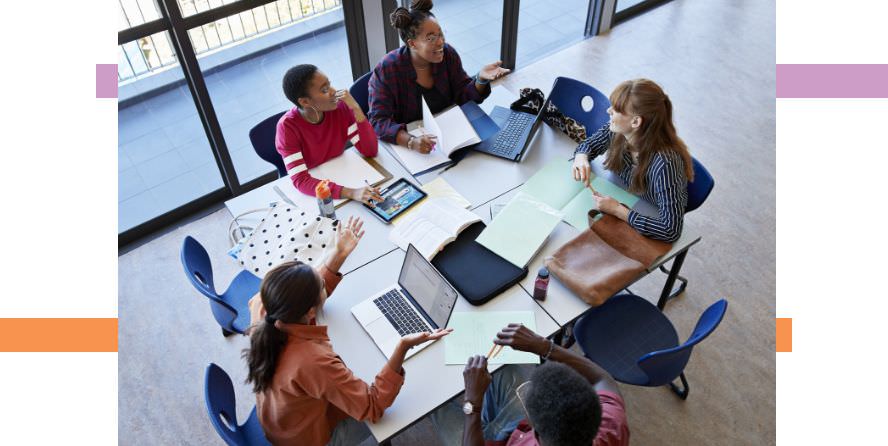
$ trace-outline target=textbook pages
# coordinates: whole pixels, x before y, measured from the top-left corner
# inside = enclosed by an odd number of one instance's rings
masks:
[[[406,251],[409,244],[413,244],[416,249],[429,261],[448,244],[456,240],[460,232],[472,224],[482,220],[479,216],[461,207],[459,203],[449,198],[426,199],[422,207],[404,218],[390,233],[388,239]]]
[[[410,173],[414,175],[419,175],[451,163],[450,154],[457,150],[481,141],[474,129],[459,106],[453,106],[434,117],[424,99],[422,99],[423,115],[422,127],[407,132],[413,136],[433,135],[437,137],[437,142],[433,150],[427,154],[422,154],[418,152],[396,144],[388,144],[392,151]]]

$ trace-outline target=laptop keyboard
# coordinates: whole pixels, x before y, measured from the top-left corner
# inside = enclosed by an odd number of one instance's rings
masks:
[[[535,118],[535,116],[527,113],[511,113],[503,129],[498,134],[496,139],[492,145],[491,150],[495,154],[503,156],[510,156],[517,148],[519,138],[527,127]]]
[[[373,302],[398,332],[401,337],[409,334],[430,331],[432,331],[428,325],[407,302],[406,298],[397,290],[392,290],[373,300]]]

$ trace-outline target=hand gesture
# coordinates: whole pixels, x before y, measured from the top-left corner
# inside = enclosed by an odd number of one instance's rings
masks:
[[[408,148],[416,151],[423,154],[427,154],[431,152],[437,142],[437,137],[433,135],[423,135],[419,137],[415,137],[408,141]]]
[[[539,355],[544,355],[547,351],[549,347],[549,341],[526,327],[522,324],[515,323],[511,323],[497,333],[496,337],[493,342],[499,345],[509,346],[515,350],[533,353]]]
[[[338,90],[335,94],[335,96],[338,101],[342,101],[354,112],[361,111],[360,105],[358,105],[355,99],[350,94],[349,90]]]
[[[591,168],[588,157],[585,153],[577,153],[575,156],[572,168],[573,177],[575,181],[582,181],[587,188],[591,183]]]
[[[401,341],[408,349],[424,343],[428,341],[431,341],[439,339],[451,333],[454,329],[450,328],[446,328],[444,329],[438,329],[433,332],[425,332],[409,334],[402,337]]]
[[[364,234],[362,229],[363,223],[360,217],[354,217],[350,216],[346,224],[340,226],[336,240],[336,249],[341,256],[346,257],[353,251]]]
[[[612,215],[616,215],[622,206],[618,201],[611,197],[602,195],[597,192],[593,190],[593,197],[596,201],[596,206],[599,211]]]
[[[465,398],[470,402],[477,407],[483,403],[483,396],[491,382],[491,376],[487,368],[487,357],[480,355],[469,357],[463,373],[465,386]]]
[[[478,74],[479,78],[483,80],[492,81],[504,76],[510,72],[510,70],[505,68],[501,67],[502,61],[496,61],[496,62],[486,65],[480,70]]]

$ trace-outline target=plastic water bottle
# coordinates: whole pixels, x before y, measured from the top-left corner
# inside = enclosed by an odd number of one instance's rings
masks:
[[[549,281],[549,270],[545,267],[541,267],[536,278],[534,288],[533,298],[540,301],[544,301],[546,297],[547,293],[547,289]]]
[[[323,180],[316,186],[315,190],[321,216],[336,220],[334,201],[333,203],[332,194],[329,185],[329,180]]]

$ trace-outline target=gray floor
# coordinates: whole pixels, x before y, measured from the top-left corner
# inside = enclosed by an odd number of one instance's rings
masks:
[[[772,1],[762,0],[729,3],[676,0],[616,27],[610,34],[581,42],[510,75],[504,82],[509,89],[532,86],[547,90],[557,75],[575,77],[608,92],[621,80],[642,76],[659,81],[673,100],[678,133],[716,178],[716,188],[705,205],[687,216],[686,224],[703,234],[703,241],[691,250],[682,272],[691,282],[687,292],[665,309],[683,339],[688,336],[701,312],[719,297],[731,302],[720,329],[696,347],[686,370],[692,393],[687,401],[680,401],[666,389],[621,386],[627,405],[633,445],[775,444],[775,86],[775,13]],[[119,256],[119,439],[121,444],[222,444],[207,420],[203,399],[203,373],[208,362],[215,362],[231,374],[236,386],[238,416],[243,419],[255,401],[244,381],[245,365],[238,355],[248,342],[242,337],[223,339],[204,299],[189,286],[179,262],[179,248],[185,234],[194,236],[206,246],[214,263],[215,280],[223,287],[238,270],[226,256],[229,215],[222,209],[160,236]],[[438,445],[429,421],[423,421],[395,438],[394,445]],[[664,278],[654,274],[632,290],[653,299]]]
[[[222,181],[187,88],[183,86],[119,110],[118,181],[118,230],[123,231],[222,187]],[[276,49],[266,54],[206,76],[206,83],[240,182],[246,182],[273,169],[254,153],[248,138],[248,130],[264,118],[292,107],[280,91],[280,80],[287,68],[300,63],[314,63],[327,73],[336,88],[347,88],[352,80],[344,27],[340,27]],[[497,60],[500,52],[502,13],[502,0],[471,1],[467,0],[439,0],[433,9],[444,26],[447,40],[461,53],[466,71],[474,74],[483,65]],[[556,2],[526,0],[521,3],[519,20],[518,67],[525,65],[563,46],[582,39],[586,0],[568,0]],[[224,51],[238,51],[236,46]],[[341,10],[330,13],[341,15]]]

